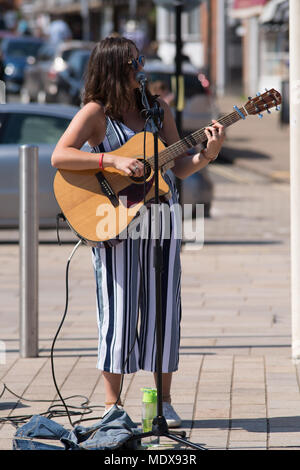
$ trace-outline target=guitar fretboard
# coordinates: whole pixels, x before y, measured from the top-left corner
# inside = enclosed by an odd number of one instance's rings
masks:
[[[184,153],[191,148],[201,143],[204,143],[207,139],[205,132],[205,128],[201,128],[203,129],[198,130],[182,139],[176,142],[160,152],[158,157],[159,159],[159,167],[161,167],[173,160]],[[234,111],[216,120],[225,127],[228,127],[236,122],[242,118],[238,111]],[[153,168],[154,164],[154,156],[148,158],[149,163]],[[244,110],[240,109],[240,112],[244,114]]]

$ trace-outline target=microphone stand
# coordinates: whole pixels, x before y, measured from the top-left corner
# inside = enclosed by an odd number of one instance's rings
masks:
[[[147,120],[150,124],[154,140],[154,168],[155,196],[154,201],[156,206],[155,215],[155,225],[156,233],[154,255],[154,259],[156,295],[156,319],[157,365],[157,415],[154,419],[152,425],[152,431],[132,436],[129,440],[134,440],[152,436],[164,436],[183,444],[198,450],[208,450],[197,444],[192,443],[184,439],[186,435],[185,431],[170,432],[165,417],[163,416],[162,387],[162,298],[161,285],[162,263],[162,251],[158,234],[159,234],[159,215],[158,208],[160,203],[159,196],[159,172],[158,149],[158,127],[161,121],[163,110],[160,109],[157,103],[151,108],[149,104],[145,90],[147,79],[144,73],[139,72],[136,77],[140,84],[140,90]]]

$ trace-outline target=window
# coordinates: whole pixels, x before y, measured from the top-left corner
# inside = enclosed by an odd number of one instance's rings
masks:
[[[66,61],[68,60],[71,55],[74,51],[74,49],[67,49],[63,51],[62,51],[61,55],[63,60]]]
[[[19,113],[14,114],[7,114],[7,118],[0,131],[0,143],[5,144],[14,144],[18,145],[29,144],[40,144],[44,143],[49,144],[56,144],[59,139],[69,124],[71,119],[53,116],[49,116]]]
[[[17,41],[10,41],[7,43],[6,54],[9,55],[16,57],[21,57],[36,56],[40,47],[41,47],[41,43],[37,42],[31,42],[23,41],[25,42]]]
[[[2,127],[4,124],[6,116],[6,114],[2,113],[0,113],[0,133],[2,128]]]
[[[206,93],[204,88],[196,75],[184,74],[184,80],[185,98],[191,98],[192,96],[205,94]],[[175,77],[175,75],[169,73],[159,72],[152,72],[148,74],[151,82],[162,82],[166,85],[169,90],[172,90],[172,77]]]
[[[289,38],[288,31],[283,29],[282,32],[280,29],[275,31],[264,29],[261,33],[261,59],[260,63],[261,67],[261,74],[266,75],[281,76],[283,79],[288,78],[289,72],[289,59],[288,44]]]
[[[79,79],[82,78],[85,71],[90,54],[89,52],[79,51],[78,52],[74,52],[70,57],[68,63],[68,65],[70,68],[74,77]]]
[[[186,11],[183,10],[181,18],[182,39],[185,41],[200,41],[200,7],[196,5],[196,7],[190,10]],[[175,24],[176,18],[174,9],[172,8],[157,7],[158,31],[158,38],[161,40],[175,41]]]
[[[37,60],[40,61],[48,61],[52,59],[54,57],[55,53],[55,49],[53,46],[45,45],[44,46],[40,48],[38,53],[37,56]]]
[[[199,40],[200,38],[200,10],[199,6],[195,8],[188,12],[184,12],[182,15],[182,23],[183,39],[188,40]]]

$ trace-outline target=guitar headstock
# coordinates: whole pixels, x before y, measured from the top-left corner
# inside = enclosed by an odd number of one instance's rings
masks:
[[[249,100],[244,107],[249,115],[254,115],[258,114],[261,118],[261,113],[265,111],[271,112],[268,109],[275,107],[278,111],[278,107],[281,103],[281,94],[274,89],[269,89],[271,90],[266,90],[266,92],[262,94],[258,94],[255,98],[249,98]]]

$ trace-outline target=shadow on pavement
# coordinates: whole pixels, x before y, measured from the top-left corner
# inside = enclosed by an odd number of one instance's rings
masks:
[[[245,430],[249,432],[259,432],[266,433],[268,428],[270,433],[283,432],[300,432],[300,416],[282,416],[284,417],[262,418],[250,418],[226,419],[212,419],[196,420],[192,422],[188,420],[182,422],[182,427],[187,428],[191,427],[199,429],[200,428],[210,428],[229,429],[229,425],[231,430]]]
[[[255,160],[263,159],[264,160],[270,160],[270,156],[264,153],[247,149],[241,149],[224,146],[216,162],[222,164],[233,164],[235,159],[239,158]]]

